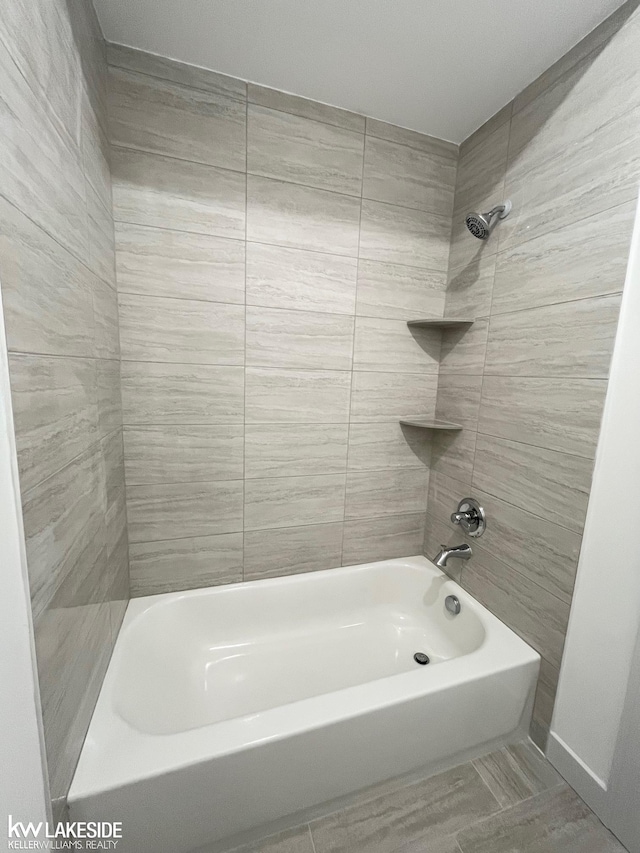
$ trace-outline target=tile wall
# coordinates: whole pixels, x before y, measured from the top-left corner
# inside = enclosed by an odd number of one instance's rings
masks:
[[[106,114],[106,51],[91,4],[76,0],[33,3],[11,0],[3,4],[0,26],[0,272],[6,327],[36,649],[51,794],[55,805],[66,795],[128,597],[128,545],[126,531],[118,330],[110,172]]]
[[[133,595],[140,595],[332,567],[421,551],[428,480],[428,439],[418,430],[399,427],[399,417],[435,413],[440,332],[408,330],[406,319],[443,315],[457,156],[456,146],[337,109],[184,65],[121,47],[110,45],[110,129],[112,146],[124,420],[124,443]]]
[[[489,519],[485,537],[472,543],[474,558],[463,567],[451,566],[461,584],[536,648],[544,658],[534,714],[534,735],[542,745],[550,722],[581,541],[640,179],[640,11],[636,0],[624,6],[462,145],[458,166],[445,314],[479,318],[469,330],[444,340],[436,407],[438,416],[461,422],[464,432],[438,438],[434,444],[425,541],[426,554],[433,555],[441,543],[460,543],[464,537],[448,521],[459,499],[471,494],[483,503]],[[509,198],[515,209],[485,244],[465,233],[464,212],[484,210]]]

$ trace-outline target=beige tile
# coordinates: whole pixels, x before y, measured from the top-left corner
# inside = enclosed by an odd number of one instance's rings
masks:
[[[109,43],[107,47],[107,56],[109,65],[170,81],[217,95],[231,97],[241,101],[246,99],[246,85],[244,81],[193,65],[183,63],[158,55],[141,51],[120,45]]]
[[[434,842],[473,822],[498,811],[498,804],[470,764],[454,769],[408,786],[360,805],[345,809],[311,824],[316,853],[330,853],[347,850],[352,853],[390,853],[403,844],[428,836],[430,842]]]
[[[333,474],[296,477],[283,477],[249,480],[245,484],[245,530],[302,526],[314,523],[321,519],[324,523],[342,521],[344,512],[345,474]]]
[[[111,68],[109,76],[110,122],[111,140],[114,145],[240,171],[244,171],[246,159],[246,104],[221,95],[125,70]]]
[[[247,247],[246,296],[247,304],[275,308],[346,314],[355,314],[357,260],[353,258],[248,242]]]
[[[348,467],[352,471],[380,470],[390,468],[414,468],[422,464],[429,466],[431,443],[426,431],[401,425],[397,422],[390,421],[378,423],[352,423],[349,428],[349,446]]]
[[[102,117],[97,115],[90,98],[85,91],[82,96],[81,137],[81,147],[83,164],[86,178],[104,207],[108,210],[112,210],[111,173],[111,155],[110,140],[101,122]]]
[[[492,310],[492,295],[496,265],[496,255],[485,257],[479,254],[471,263],[449,270],[444,316],[454,318],[458,317],[475,319],[488,316]]]
[[[130,543],[205,536],[241,531],[243,522],[243,485],[242,480],[201,483],[182,483],[127,486],[127,510]]]
[[[22,494],[59,470],[97,441],[98,436],[96,375],[94,362],[90,359],[50,358],[38,356],[12,355],[9,361],[14,421]]]
[[[611,120],[640,106],[640,71],[635,62],[640,25],[635,21],[620,28],[608,44],[601,44],[583,60],[579,61],[536,98],[523,107],[520,102],[518,111],[513,116],[509,153],[510,159],[517,158],[526,149],[526,158],[531,161],[539,161],[555,156],[559,139],[564,147],[569,148],[579,139],[590,134]],[[621,68],[627,69],[624,74],[620,75]],[[578,114],[581,121],[574,120]]]
[[[354,131],[363,133],[365,128],[365,120],[364,116],[318,102],[252,83],[248,83],[248,99],[250,103],[273,109]]]
[[[581,536],[576,533],[504,501],[474,487],[473,494],[483,507],[490,521],[480,544],[490,553],[498,555],[500,559],[518,572],[565,602],[570,604],[581,544]]]
[[[503,808],[508,808],[532,796],[562,785],[564,780],[536,748],[527,742],[507,746],[475,760],[473,764],[487,786]]]
[[[72,607],[67,590],[61,590],[61,603],[56,601],[38,621],[35,627],[35,639],[50,789],[54,796],[66,798],[111,654],[110,605],[106,603],[83,602]]]
[[[347,423],[349,419],[349,400],[351,384],[351,373],[347,371],[319,370],[292,370],[249,367],[246,371],[246,423],[275,423],[280,424],[303,423]]]
[[[308,826],[290,829],[263,839],[258,842],[248,844],[234,849],[233,853],[316,853],[313,844]]]
[[[238,582],[242,581],[243,559],[243,533],[224,534],[182,538],[171,540],[137,543],[132,543],[130,547],[131,563],[131,594],[135,597]]]
[[[243,174],[207,165],[199,164],[126,149],[114,148],[112,153],[114,217],[116,221],[223,237],[243,239],[245,235],[245,213],[246,179]]]
[[[413,266],[438,271],[445,271],[447,264],[449,249],[450,221],[447,217],[364,199],[362,203],[362,213],[360,231],[360,257],[369,260]]]
[[[89,264],[92,270],[104,281],[114,288],[116,287],[115,266],[115,242],[113,216],[111,208],[105,208],[100,199],[91,186],[87,184],[86,190],[87,202],[87,217],[89,252]]]
[[[594,458],[598,439],[607,383],[605,379],[543,379],[486,375],[484,379],[478,429],[482,433],[590,458]]]
[[[498,314],[618,292],[623,289],[636,204],[632,202],[608,211],[606,217],[598,215],[575,222],[498,254],[493,295],[492,314]]]
[[[486,373],[515,376],[607,378],[619,316],[620,294],[542,307],[512,314],[499,315],[491,318],[487,347]]]
[[[552,717],[559,677],[559,668],[542,658],[540,664],[540,670],[535,698],[531,728],[533,740],[542,748],[546,748],[546,738],[551,726]],[[534,731],[545,742],[541,745],[533,736]]]
[[[360,260],[358,266],[357,301],[356,314],[362,316],[408,320],[432,317],[437,318],[443,315],[445,299],[445,277],[443,273],[401,265],[383,263],[374,261]]]
[[[351,422],[366,422],[394,421],[411,416],[420,417],[429,417],[435,413],[437,382],[437,374],[407,374],[354,371],[351,399]]]
[[[242,423],[244,412],[244,368],[215,365],[179,365],[142,362],[122,362],[122,377],[123,418],[126,424],[169,424]]]
[[[431,439],[431,468],[441,474],[463,482],[470,482],[472,474],[477,437],[475,427],[458,431],[439,431],[434,433]]]
[[[108,284],[96,276],[91,279],[92,289],[95,336],[94,350],[97,358],[106,359],[120,359],[120,344],[117,295],[115,290]]]
[[[473,480],[474,486],[536,515],[578,533],[582,532],[590,488],[593,463],[588,459],[519,443],[478,435]]]
[[[422,329],[414,327],[410,328],[405,321],[363,317],[356,317],[353,360],[354,368],[358,370],[413,373],[437,373],[440,352],[441,334],[439,330]]]
[[[35,7],[22,0],[16,0],[4,8],[0,28],[0,37],[11,53],[13,59],[39,101],[46,105],[59,126],[72,140],[76,142],[79,123],[81,72],[78,51],[74,45],[73,30],[64,4],[54,2]]]
[[[94,350],[93,308],[89,272],[77,259],[4,199],[0,198],[0,272],[8,349],[16,351],[75,356],[91,356]]]
[[[20,209],[29,212],[29,217],[78,257],[84,257],[87,250],[87,238],[84,176],[78,147],[60,126],[47,101],[33,92],[4,46],[0,41],[0,78],[3,97],[3,166],[0,176],[0,194]]]
[[[128,485],[154,484],[242,479],[244,466],[243,452],[244,444],[244,429],[242,424],[222,425],[157,425],[126,427],[124,431],[125,465]]]
[[[459,151],[460,157],[463,157],[485,140],[505,123],[511,120],[513,109],[513,102],[510,102],[497,112],[466,139],[461,145]]]
[[[509,164],[504,194],[514,202],[514,213],[501,224],[498,236],[500,251],[511,248],[580,220],[587,213],[591,215],[636,200],[640,166],[635,143],[640,112],[640,107],[606,124],[590,135],[578,138],[573,145],[559,148],[552,159],[531,163],[524,154]]]
[[[308,424],[294,423],[290,424],[247,424],[245,435],[245,478],[262,478],[282,476],[300,476],[319,473],[332,474],[346,471],[348,424]]]
[[[245,531],[245,556],[244,577],[245,581],[328,569],[340,566],[343,532],[343,522],[336,522],[278,529]]]
[[[246,364],[252,366],[300,369],[350,370],[352,365],[353,332],[354,322],[353,317],[319,312],[295,311],[248,306],[246,310]]]
[[[39,618],[61,587],[66,578],[72,578],[70,583],[80,585],[96,562],[105,542],[105,532],[103,507],[104,487],[102,480],[102,461],[99,445],[94,444],[70,464],[22,495],[23,512],[32,606],[35,620]]]
[[[80,0],[69,0],[66,5],[69,10],[70,23],[74,32],[74,41],[79,52],[82,69],[86,81],[85,91],[103,128],[107,130],[107,101],[106,46],[98,19],[93,6],[89,7]]]
[[[408,129],[367,117],[366,124],[366,132],[368,136],[375,137],[411,147],[423,152],[436,154],[456,160],[459,147],[453,143]]]
[[[540,794],[459,834],[458,841],[463,853],[511,853],[516,850],[520,853],[535,853],[542,850],[551,853],[624,853],[624,849],[569,787],[565,786],[562,792],[554,790]]]
[[[244,365],[244,306],[191,300],[141,296],[130,294],[119,294],[120,334],[123,360],[203,364]]]
[[[360,212],[360,200],[334,192],[287,183],[249,174],[247,192],[247,239],[251,241],[355,257],[358,249],[358,227]]]
[[[483,385],[483,376],[461,374],[445,374],[439,377],[436,407],[436,418],[443,421],[457,423],[470,430],[476,430],[480,408],[481,392]]]
[[[440,363],[440,374],[447,374],[459,373],[469,375],[478,375],[483,373],[485,368],[485,357],[487,349],[487,340],[490,322],[486,319],[478,319],[471,326],[460,329],[453,328],[443,332]]]
[[[127,539],[126,502],[123,457],[122,433],[119,429],[101,441],[102,460],[105,474],[107,497],[107,510],[105,514],[107,555],[113,565],[108,565],[107,571],[112,575],[108,599],[113,600],[114,593],[121,592],[120,586],[121,582],[124,587],[123,593],[120,597],[124,599],[128,598],[128,563],[125,558],[127,578],[125,584],[122,578],[117,578],[115,573],[125,573],[119,562],[119,557],[115,554],[121,547],[121,538]],[[128,551],[128,542],[125,542],[125,551]]]
[[[117,360],[104,360],[100,359],[95,362],[96,370],[98,417],[98,424],[100,435],[104,436],[122,425],[122,407],[120,365]]]
[[[454,159],[422,151],[375,137],[366,137],[362,193],[365,198],[417,209],[440,215],[452,213],[456,172],[456,164]]]
[[[373,518],[383,516],[416,513],[424,510],[426,503],[429,471],[424,466],[414,469],[393,469],[371,472],[349,472],[347,476],[347,485],[345,519]]]
[[[405,845],[398,849],[397,853],[460,853],[460,849],[454,835],[432,840],[429,835]]]
[[[424,511],[412,514],[396,515],[380,518],[345,521],[342,561],[343,565],[350,565],[421,554],[425,520]]]
[[[462,154],[458,163],[455,202],[455,212],[463,216],[469,211],[485,211],[504,201],[504,182],[510,131],[510,123],[503,123],[476,145]]]
[[[241,241],[205,235],[116,223],[116,263],[119,292],[146,295],[240,304],[244,303],[245,247]]]
[[[362,188],[362,178],[364,139],[362,134],[288,113],[249,103],[248,113],[247,160],[247,172],[270,178],[352,195],[360,195]]]
[[[465,589],[541,654],[556,666],[560,664],[569,615],[569,605],[508,566],[476,541],[473,545],[473,556],[463,568],[461,584]]]
[[[124,512],[124,502],[120,500],[123,496],[125,484],[124,479],[124,453],[122,429],[117,429],[100,440],[100,449],[102,456],[103,478],[105,497],[105,521],[113,520],[114,528],[111,532],[115,534],[118,523],[125,520],[115,518],[118,513],[117,504],[121,504],[120,509]],[[114,543],[107,542],[108,548],[112,548]]]

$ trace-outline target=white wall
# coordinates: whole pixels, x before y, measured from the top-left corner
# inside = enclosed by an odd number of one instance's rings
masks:
[[[0,569],[2,584],[0,599],[0,754],[0,850],[7,850],[6,826],[9,813],[19,820],[38,821],[47,819],[49,801],[44,762],[44,753],[31,624],[31,611],[27,576],[18,482],[2,303],[0,294]]]
[[[639,527],[640,481],[640,204],[637,213],[609,382],[572,608],[548,750],[549,758],[593,808],[604,807],[636,639],[640,625],[640,534]]]

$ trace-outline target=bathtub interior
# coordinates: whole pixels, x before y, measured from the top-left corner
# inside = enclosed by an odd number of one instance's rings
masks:
[[[486,636],[482,621],[472,606],[464,606],[459,616],[452,616],[444,606],[445,597],[458,589],[445,577],[408,562],[399,562],[334,570],[298,577],[267,580],[209,590],[138,599],[135,616],[124,626],[118,652],[117,678],[113,690],[114,711],[133,729],[150,735],[167,735],[249,716],[290,703],[418,669],[413,654],[423,651],[431,660],[425,672],[445,661],[472,653],[481,646]]]

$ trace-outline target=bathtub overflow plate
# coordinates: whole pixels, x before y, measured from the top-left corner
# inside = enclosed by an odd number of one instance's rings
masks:
[[[425,653],[421,652],[416,652],[414,655],[414,659],[418,664],[422,665],[426,665],[430,663],[430,658]]]

